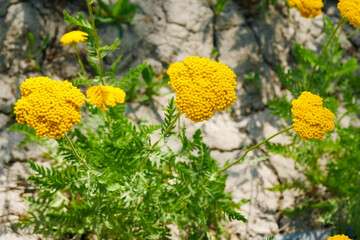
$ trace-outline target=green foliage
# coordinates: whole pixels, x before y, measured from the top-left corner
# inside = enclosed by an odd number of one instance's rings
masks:
[[[121,88],[126,89],[126,99],[128,100],[145,101],[153,99],[153,95],[160,95],[164,94],[159,90],[163,87],[167,85],[167,80],[166,76],[160,75],[156,76],[151,66],[145,61],[144,63],[138,66],[134,70],[130,67],[128,74],[122,78],[120,82],[115,83],[115,85]]]
[[[27,179],[37,186],[37,197],[24,199],[30,204],[30,210],[16,226],[24,228],[32,228],[33,232],[59,239],[69,236],[78,239],[88,238],[95,236],[100,239],[170,239],[170,225],[178,226],[182,239],[210,239],[213,235],[217,239],[227,234],[223,224],[224,220],[235,220],[246,221],[245,217],[237,211],[245,201],[237,203],[233,202],[230,194],[225,192],[226,174],[216,174],[220,169],[216,161],[210,155],[210,148],[203,143],[201,131],[197,130],[191,139],[187,137],[185,127],[179,128],[179,132],[174,131],[179,115],[172,98],[165,110],[165,119],[161,125],[138,125],[125,116],[126,104],[118,104],[104,112],[86,102],[84,110],[85,120],[75,126],[68,136],[74,147],[65,138],[57,139],[57,152],[51,157],[55,160],[51,169],[29,161],[29,166],[34,173]],[[80,12],[75,18],[64,11],[64,18],[71,25],[75,25],[89,34],[87,45],[89,56],[88,61],[94,72],[94,77],[86,79],[80,76],[72,81],[73,85],[108,85],[126,90],[128,100],[150,100],[156,94],[161,94],[160,88],[166,85],[166,76],[156,76],[151,66],[145,63],[131,70],[119,81],[115,79],[116,72],[121,56],[113,63],[110,69],[103,69],[102,60],[108,52],[117,48],[120,42],[116,39],[112,46],[103,46],[100,40],[93,34],[96,30],[91,23]],[[119,1],[107,9],[103,2],[99,0],[99,6],[107,12],[111,11],[111,17],[122,18],[122,13],[129,21],[131,12],[123,12],[126,5],[133,9],[126,1]],[[18,124],[9,129],[20,131],[28,135],[23,143],[32,142],[44,143],[42,139],[36,137],[34,129]],[[165,144],[170,136],[179,141],[181,149],[176,151]],[[157,134],[160,140],[153,144],[150,137]]]
[[[213,5],[212,8],[213,8],[216,15],[218,15],[223,11],[226,6],[227,0],[218,0],[215,2],[217,3]]]
[[[23,140],[22,139],[18,146],[21,147],[27,144],[28,143],[32,143],[30,142],[41,144],[45,144],[46,140],[47,139],[41,139],[40,137],[36,136],[36,133],[34,129],[28,126],[26,125],[28,124],[21,124],[15,123],[17,124],[14,124],[7,129],[10,131],[18,131],[26,136],[25,137]]]
[[[217,59],[219,57],[219,53],[218,49],[214,46],[211,50],[211,51],[210,55],[215,59]]]
[[[288,189],[297,189],[304,193],[308,198],[292,209],[283,209],[284,213],[290,216],[297,216],[317,208],[321,213],[319,221],[332,226],[335,233],[344,233],[346,228],[350,226],[356,235],[360,235],[360,226],[358,220],[360,213],[358,202],[360,198],[360,190],[359,186],[360,178],[358,171],[360,167],[360,127],[350,126],[345,127],[340,121],[345,117],[352,119],[358,119],[360,107],[357,103],[359,98],[359,79],[355,74],[358,69],[358,64],[355,58],[342,59],[343,51],[340,47],[339,35],[337,33],[320,59],[316,54],[300,45],[295,43],[294,56],[296,62],[292,69],[286,71],[280,66],[278,73],[282,84],[296,97],[303,91],[310,91],[321,96],[324,101],[324,106],[330,109],[335,115],[335,134],[327,134],[322,141],[311,140],[305,141],[295,134],[290,135],[293,140],[288,144],[278,144],[266,143],[267,147],[271,152],[293,158],[296,162],[296,167],[300,166],[308,182],[299,181],[295,179],[273,187],[271,190],[283,192]],[[268,103],[273,113],[287,120],[291,119],[291,102],[285,98],[275,99]],[[325,17],[324,22],[325,42],[329,39],[335,28],[329,19]],[[327,198],[320,197],[322,188],[326,188]],[[344,113],[340,114],[339,107],[346,109]],[[311,89],[309,89],[310,80],[313,75]],[[315,69],[314,75],[311,69]]]
[[[264,240],[273,240],[275,237],[275,235],[271,235],[269,236],[264,238]]]
[[[88,84],[92,82],[93,81],[82,77],[77,77],[79,78],[72,79],[71,82],[73,86],[77,86],[84,85]]]
[[[210,150],[202,141],[201,130],[196,131],[191,141],[186,137],[184,128],[177,133],[177,138],[182,140],[182,148],[178,153],[169,148],[164,151],[159,147],[151,146],[150,135],[161,128],[163,133],[169,122],[175,121],[173,98],[166,110],[166,119],[162,125],[144,125],[137,127],[121,113],[110,112],[111,124],[98,121],[97,125],[91,121],[84,123],[70,135],[78,154],[82,156],[90,167],[88,171],[77,158],[63,139],[58,140],[58,153],[64,160],[58,167],[47,168],[29,161],[30,168],[35,172],[27,179],[38,186],[38,198],[28,199],[35,212],[30,212],[18,226],[25,227],[34,226],[34,232],[60,237],[70,233],[78,236],[95,234],[99,237],[106,239],[169,239],[169,224],[177,224],[184,239],[202,239],[210,235],[211,229],[218,229],[217,235],[227,235],[221,222],[227,214],[229,220],[247,221],[236,209],[240,207],[241,203],[233,203],[230,195],[224,192],[225,188],[226,174],[214,175],[219,169],[217,162],[210,155]],[[211,178],[211,179],[202,184],[204,179]],[[144,165],[139,164],[144,160]]]
[[[293,116],[291,112],[291,108],[292,106],[290,101],[288,100],[287,99],[285,95],[284,97],[280,98],[278,98],[268,101],[268,103],[267,103],[272,114],[276,115],[287,120],[291,119]],[[290,108],[290,112],[289,110]]]
[[[249,73],[244,75],[245,83],[248,84],[253,84],[256,88],[261,89],[260,75],[257,73],[251,72],[253,73]]]
[[[165,116],[165,118],[161,128],[161,132],[164,136],[165,137],[167,137],[174,133],[172,131],[175,127],[172,123],[176,117],[176,113],[175,100],[173,96],[170,100],[166,109],[163,109],[166,111]],[[165,134],[168,130],[168,133],[165,135]]]
[[[45,38],[42,42],[39,48],[36,51],[34,48],[35,41],[34,36],[32,32],[29,32],[28,37],[28,42],[29,44],[28,49],[26,55],[27,58],[31,59],[35,59],[37,55],[41,53],[46,47],[49,41],[49,39],[50,35],[48,33]],[[41,66],[35,60],[35,66],[36,70],[41,71]]]
[[[115,24],[117,25],[119,29],[120,37],[122,37],[123,30],[121,24],[125,22],[126,22],[130,23],[133,19],[135,15],[138,8],[138,6],[130,3],[129,2],[128,0],[118,0],[113,4],[111,0],[110,0],[108,5],[101,0],[97,0],[98,4],[98,8],[96,8],[95,14],[95,18],[97,22],[99,22],[107,24]]]
[[[98,61],[98,55],[100,54],[102,60],[107,54],[109,50],[116,50],[120,44],[120,43],[119,39],[115,39],[113,44],[111,45],[107,45],[103,46],[101,42],[99,42],[99,47],[97,47],[92,28],[91,23],[84,17],[82,13],[78,13],[77,17],[74,17],[69,14],[64,10],[63,13],[65,21],[70,25],[75,25],[81,28],[81,31],[83,31],[89,34],[87,42],[88,49],[87,50],[89,53],[89,61]],[[92,63],[91,65],[94,67]]]

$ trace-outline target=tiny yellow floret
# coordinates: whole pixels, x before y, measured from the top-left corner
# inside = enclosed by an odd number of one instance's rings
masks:
[[[320,14],[321,14],[322,11],[321,10],[324,6],[322,0],[287,0],[289,7],[293,8],[295,6],[300,13],[302,17],[309,18],[314,18]]]
[[[81,117],[81,113],[79,109],[85,102],[85,96],[80,91],[69,82],[55,81],[47,77],[28,78],[21,84],[20,88],[22,97],[15,104],[14,112],[18,123],[23,124],[27,123],[29,126],[34,128],[37,136],[43,138],[47,137],[52,138],[59,138],[63,137],[65,132],[71,130],[73,125],[79,124]]]
[[[75,43],[83,42],[87,40],[88,34],[88,33],[80,31],[72,31],[63,35],[60,41],[63,45],[69,45]]]
[[[351,239],[347,236],[343,234],[341,235],[336,235],[328,238],[327,240],[353,240]]]
[[[107,110],[106,105],[113,107],[118,103],[124,103],[126,94],[125,93],[122,89],[114,87],[108,86],[94,86],[89,88],[86,92],[89,104],[94,105],[95,105],[103,111]]]
[[[360,27],[360,0],[340,0],[337,6],[340,11],[343,18],[348,18],[350,24],[355,26],[356,27]]]
[[[236,76],[230,68],[220,62],[212,61],[207,58],[202,58],[195,56],[189,56],[180,63],[178,62],[172,64],[167,71],[170,78],[169,84],[176,93],[176,97],[175,104],[181,113],[186,113],[185,117],[191,119],[194,123],[207,120],[214,114],[215,110],[223,111],[234,103],[236,99],[235,90],[237,82],[236,81]]]
[[[307,91],[303,91],[298,98],[292,101],[293,106],[291,110],[294,116],[293,123],[294,129],[303,139],[308,140],[313,139],[317,139],[321,140],[325,134],[326,131],[332,131],[335,126],[333,121],[334,119],[334,114],[328,109],[322,106],[323,104],[323,100],[322,98]]]

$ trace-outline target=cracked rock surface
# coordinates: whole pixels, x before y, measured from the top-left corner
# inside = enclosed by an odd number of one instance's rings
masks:
[[[227,160],[234,161],[242,154],[244,147],[253,145],[277,132],[289,124],[271,114],[267,108],[267,101],[288,94],[281,87],[277,78],[276,69],[278,64],[288,67],[291,61],[291,54],[294,40],[312,50],[318,51],[323,37],[322,30],[323,24],[321,15],[314,19],[304,19],[293,9],[288,12],[286,6],[279,4],[270,10],[265,19],[253,11],[254,1],[228,0],[228,4],[220,16],[215,15],[210,2],[205,0],[132,0],[139,8],[133,22],[122,26],[124,32],[121,41],[120,49],[110,53],[105,59],[106,68],[121,54],[120,71],[121,75],[126,75],[129,67],[133,68],[147,60],[158,74],[164,73],[170,64],[193,55],[212,58],[211,53],[214,47],[219,51],[217,59],[232,68],[237,76],[237,99],[230,112],[217,113],[207,121],[195,124],[181,116],[181,121],[187,125],[189,137],[199,128],[203,131],[204,140],[212,150],[212,156],[223,165]],[[30,173],[25,160],[30,159],[49,164],[43,160],[41,150],[31,144],[19,149],[18,144],[23,138],[19,133],[6,130],[16,121],[10,116],[11,106],[20,96],[19,86],[26,78],[44,75],[54,79],[64,80],[76,77],[80,69],[73,49],[69,46],[62,47],[59,41],[62,35],[71,28],[63,21],[62,9],[73,15],[80,11],[86,15],[86,4],[81,1],[58,0],[50,1],[0,0],[0,93],[0,239],[40,239],[38,237],[10,226],[28,209],[21,197],[34,195],[34,187],[26,183],[25,179]],[[232,192],[235,202],[244,199],[250,200],[240,210],[250,222],[246,223],[234,221],[227,223],[228,232],[232,240],[312,229],[320,226],[309,226],[309,221],[295,222],[284,217],[280,210],[295,205],[300,193],[288,191],[282,193],[266,190],[288,179],[304,179],[302,175],[294,169],[294,160],[271,154],[268,160],[257,163],[245,163],[234,166],[228,172],[227,190]],[[153,102],[143,103],[128,103],[127,115],[134,118],[147,118],[150,123],[160,123],[163,118],[161,110],[174,93],[162,96],[156,96]],[[30,31],[34,34],[36,50],[48,33],[49,43],[46,49],[33,60],[25,58],[28,47],[27,36]],[[110,44],[120,35],[118,27],[99,25],[99,34],[104,44]],[[354,36],[343,44],[346,52],[356,51],[360,45],[358,38]],[[248,159],[269,155],[264,147],[248,154]],[[326,8],[327,12],[335,21],[339,20],[338,11],[331,5]],[[244,74],[259,73],[259,82],[245,81]],[[279,136],[272,141],[279,142],[288,142],[287,136]],[[34,60],[42,66],[42,73],[35,70]],[[84,45],[79,48],[82,56],[85,61]],[[90,72],[91,68],[85,62],[85,69]],[[178,238],[174,229],[174,239]],[[171,89],[165,88],[165,92]]]

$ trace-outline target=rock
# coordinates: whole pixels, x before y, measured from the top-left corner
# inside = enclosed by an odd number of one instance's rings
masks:
[[[7,138],[5,136],[4,138],[0,138],[0,150],[2,148],[6,148],[7,147],[9,142]]]
[[[303,174],[302,174],[297,170],[295,170],[295,162],[292,158],[287,158],[281,155],[272,155],[272,153],[269,161],[276,171],[280,179],[285,180],[285,179],[291,182],[292,179],[301,180],[305,180],[305,178]]]
[[[248,219],[248,223],[237,223],[236,226],[233,222],[227,223],[231,233],[242,237],[251,236],[255,236],[258,234],[262,234],[267,235],[278,231],[278,226],[274,214],[278,208],[278,203],[277,201],[279,193],[269,191],[265,189],[278,183],[276,175],[266,165],[264,161],[256,164],[246,163],[235,165],[227,171],[229,175],[227,182],[227,190],[231,190],[234,201],[239,201],[243,199],[249,199],[250,202],[242,206],[240,212]],[[248,158],[253,158],[257,155],[250,151]]]
[[[219,149],[221,151],[232,151],[237,150],[246,145],[248,146],[252,142],[248,139],[246,134],[239,132],[238,127],[237,129],[236,123],[232,122],[228,113],[217,113],[212,117],[208,121],[204,126],[204,142],[211,148]]]
[[[318,230],[304,232],[294,233],[293,234],[275,235],[274,240],[291,240],[295,239],[302,240],[313,240],[326,239],[331,236],[331,229],[322,229]],[[256,237],[248,240],[263,240],[263,238],[261,237]]]
[[[8,84],[4,82],[5,83],[1,83],[0,92],[0,112],[4,113],[9,114],[11,109],[10,104],[14,104],[16,100],[13,93],[15,93],[14,92],[11,86]]]
[[[205,30],[208,24],[210,19],[212,18],[213,14],[210,8],[206,3],[206,1],[187,0],[183,1],[172,0],[164,1],[163,6],[167,19],[166,19],[168,23],[174,23],[179,25],[184,26],[189,30],[193,32],[197,32]],[[181,11],[181,14],[178,12]]]
[[[246,20],[243,14],[245,11],[241,9],[237,3],[230,1],[226,4],[226,5],[223,11],[222,11],[217,19],[217,23],[215,27],[217,31],[218,30],[228,29],[234,27],[243,25],[247,25]]]
[[[254,29],[254,33],[259,42],[260,51],[264,57],[265,63],[270,65],[272,69],[276,70],[279,63],[283,66],[287,66],[290,55],[290,50],[293,44],[292,39],[295,33],[290,25],[289,27],[289,21],[281,16],[280,12],[276,11],[271,7],[266,15],[265,19],[261,18],[256,19],[256,21],[250,26]]]
[[[261,57],[258,56],[259,47],[255,38],[252,31],[246,26],[240,25],[242,26],[235,26],[231,28],[221,30],[217,32],[217,41],[219,45],[218,50],[220,52],[219,61],[228,66],[234,71],[236,75],[242,78],[245,73],[251,72],[257,70],[257,64],[261,61]]]
[[[324,36],[322,32],[323,26],[322,14],[314,18],[315,19],[309,18],[305,18],[301,17],[299,12],[293,7],[290,11],[290,17],[294,22],[295,27],[296,31],[294,37],[296,42],[315,52],[319,52],[320,46],[319,42],[321,42]]]
[[[232,162],[236,161],[241,155],[239,155],[243,153],[244,152],[239,149],[239,150],[230,151],[226,151],[212,150],[211,153],[211,157],[212,157],[218,161],[220,167],[224,166],[227,161]]]
[[[4,23],[0,29],[4,33],[0,39],[4,46],[7,46],[3,50],[0,55],[2,55],[5,62],[0,62],[0,66],[4,66],[5,68],[0,67],[0,71],[3,71],[17,65],[19,61],[27,57],[26,56],[27,44],[23,44],[27,40],[27,36],[29,32],[33,33],[36,40],[40,39],[40,33],[39,29],[43,29],[42,28],[43,23],[36,10],[32,7],[30,3],[26,2],[17,2],[13,4],[10,4],[7,9]],[[34,41],[34,49],[38,49],[41,43],[40,41]]]

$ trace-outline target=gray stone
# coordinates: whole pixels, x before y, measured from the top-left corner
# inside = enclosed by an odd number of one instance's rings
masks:
[[[10,85],[4,82],[2,83],[0,82],[1,85],[0,90],[0,112],[2,112],[8,114],[10,113],[10,104],[15,103],[15,100],[14,91]]]
[[[279,177],[283,180],[287,180],[291,181],[293,179],[299,180],[303,180],[304,182],[305,178],[304,175],[299,172],[300,171],[295,170],[295,162],[292,158],[287,158],[281,155],[273,155],[271,154],[270,160],[269,160],[271,164],[275,169]]]
[[[324,240],[329,239],[327,238],[331,236],[331,229],[319,229],[321,230],[316,230],[312,231],[302,232],[290,234],[279,235],[275,235],[274,240]],[[256,238],[248,239],[251,240],[263,240],[263,238],[258,237]]]
[[[219,149],[225,151],[233,150],[231,151],[237,150],[246,145],[248,146],[252,142],[248,139],[246,134],[239,132],[238,127],[237,129],[236,123],[232,122],[228,113],[217,113],[212,117],[208,121],[204,126],[204,142],[211,148]]]
[[[257,65],[261,60],[258,54],[259,47],[251,29],[245,26],[238,26],[219,31],[217,36],[219,45],[218,50],[220,53],[219,61],[233,69],[238,76],[242,77],[245,73],[257,70]]]
[[[223,12],[221,12],[217,20],[216,29],[217,30],[222,30],[247,24],[245,18],[243,14],[246,11],[241,10],[238,4],[238,3],[233,2],[229,1],[225,7]]]
[[[40,33],[39,29],[43,29],[42,28],[43,23],[36,10],[32,7],[30,3],[23,2],[19,2],[10,5],[7,9],[6,15],[4,23],[7,28],[2,34],[3,38],[0,38],[2,40],[5,47],[0,55],[3,55],[5,59],[5,62],[0,64],[0,66],[5,66],[5,68],[9,68],[15,66],[17,66],[22,59],[26,58],[26,52],[27,48],[26,44],[24,44],[27,40],[27,36],[29,32],[33,33],[36,40],[40,39]],[[34,49],[36,49],[40,46],[41,42],[39,41],[34,41]]]

